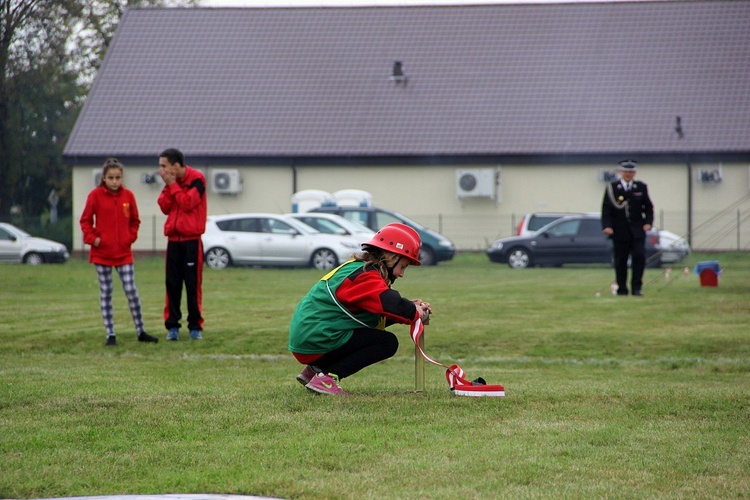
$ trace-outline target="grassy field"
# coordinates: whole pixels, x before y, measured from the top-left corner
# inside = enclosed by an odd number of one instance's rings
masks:
[[[293,379],[301,368],[286,350],[288,321],[296,303],[321,274],[315,270],[245,269],[204,272],[205,340],[167,343],[161,317],[164,293],[162,259],[146,258],[136,261],[136,276],[148,330],[162,339],[158,344],[138,344],[121,288],[114,290],[119,347],[105,348],[94,268],[82,259],[51,266],[0,265],[0,498],[173,493],[224,493],[290,498],[654,498],[748,498],[750,484],[750,254],[695,255],[664,277],[664,270],[646,270],[645,298],[611,296],[608,289],[614,272],[606,267],[513,270],[487,261],[485,255],[467,254],[435,267],[411,268],[395,287],[405,295],[431,301],[435,313],[426,331],[426,353],[447,364],[458,362],[470,376],[505,385],[506,398],[459,398],[450,394],[441,368],[427,365],[426,392],[415,394],[413,349],[406,326],[392,328],[402,339],[397,356],[342,381],[351,398],[312,396]],[[682,274],[699,260],[719,260],[724,271],[717,288],[701,287],[695,273]]]

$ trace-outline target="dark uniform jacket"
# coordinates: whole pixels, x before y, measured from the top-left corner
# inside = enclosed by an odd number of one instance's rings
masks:
[[[621,181],[617,180],[608,185],[604,195],[601,218],[602,228],[610,227],[614,230],[613,240],[623,240],[642,239],[646,237],[643,228],[644,224],[653,225],[653,205],[649,197],[647,185],[640,181],[632,180],[632,188],[626,192]]]

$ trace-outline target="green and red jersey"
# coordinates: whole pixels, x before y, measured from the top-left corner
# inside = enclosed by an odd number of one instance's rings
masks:
[[[384,329],[386,325],[394,323],[411,324],[419,318],[420,314],[415,304],[392,289],[375,268],[361,261],[349,261],[330,272],[314,285],[297,306],[290,325],[289,350],[294,353],[305,354],[320,354],[330,352],[346,343],[351,338],[353,330],[360,328]]]

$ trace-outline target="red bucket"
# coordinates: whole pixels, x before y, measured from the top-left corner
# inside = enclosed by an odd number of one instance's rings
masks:
[[[708,268],[701,270],[699,275],[700,281],[701,286],[706,287],[718,287],[718,274],[715,270]]]

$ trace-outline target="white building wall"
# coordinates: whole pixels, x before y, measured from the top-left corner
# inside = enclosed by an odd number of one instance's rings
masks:
[[[524,214],[537,211],[596,212],[600,210],[605,185],[599,179],[600,168],[615,170],[612,165],[517,165],[477,164],[439,165],[424,166],[378,165],[352,166],[296,166],[296,190],[315,189],[330,192],[346,189],[360,189],[373,194],[374,205],[397,211],[447,236],[462,250],[485,250],[494,239],[512,235],[515,226]],[[718,163],[693,163],[693,246],[697,249],[734,250],[738,248],[737,211],[750,209],[750,173],[748,164],[721,164],[723,179],[720,183],[701,183],[696,180],[698,170],[716,170]],[[208,214],[251,212],[283,213],[292,211],[293,173],[291,167],[267,166],[244,167],[217,165],[210,168],[199,167],[208,178]],[[637,177],[647,183],[655,206],[655,225],[683,236],[687,235],[688,180],[686,164],[680,163],[652,166],[641,163]],[[167,246],[162,230],[165,217],[155,202],[163,185],[142,183],[143,174],[154,174],[154,165],[125,165],[124,182],[136,194],[142,221],[139,239],[134,246],[137,251],[162,251]],[[498,198],[472,197],[459,199],[456,188],[456,170],[500,167],[501,171]],[[218,168],[238,168],[244,188],[240,194],[215,194],[211,188],[211,172]],[[92,167],[75,167],[74,172],[74,221],[79,218],[92,185]],[[750,249],[750,222],[744,221],[744,234],[740,232],[739,248]],[[74,251],[83,249],[80,226],[74,225]]]

